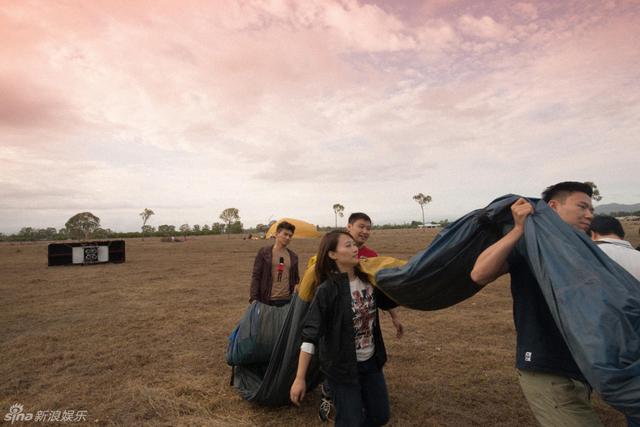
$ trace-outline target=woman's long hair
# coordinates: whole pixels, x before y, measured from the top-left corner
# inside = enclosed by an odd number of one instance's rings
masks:
[[[315,267],[316,287],[331,277],[330,275],[340,273],[335,260],[329,257],[329,251],[336,251],[340,236],[345,235],[352,239],[354,238],[347,232],[340,230],[334,230],[324,235],[321,240],[319,247]],[[359,265],[355,265],[354,269],[356,275],[363,281],[368,282],[367,275],[360,270]]]

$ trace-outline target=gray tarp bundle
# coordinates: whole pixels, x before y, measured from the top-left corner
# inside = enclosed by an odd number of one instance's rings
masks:
[[[555,321],[584,376],[607,403],[640,423],[640,283],[621,267],[609,258],[582,232],[577,231],[563,221],[545,202],[535,203],[535,214],[527,218],[524,235],[528,262],[541,288]],[[426,250],[416,255],[403,267],[379,271],[376,277],[379,289],[402,305],[421,310],[435,310],[452,305],[475,294],[480,288],[471,281],[469,274],[478,255],[488,246],[505,234],[512,226],[510,207],[520,196],[509,195],[497,199],[485,208],[466,215],[443,230]]]
[[[243,365],[259,365],[268,363],[273,349],[287,316],[288,307],[282,307],[270,306],[254,300],[246,310],[245,314],[229,337],[229,344],[227,352],[227,363],[232,366]]]
[[[233,385],[244,399],[268,406],[277,406],[289,404],[289,391],[295,377],[301,341],[302,323],[310,305],[294,295],[290,304],[283,307],[273,307],[257,302],[251,304],[237,327],[231,335],[229,348],[227,354],[227,362],[233,366]],[[246,351],[240,349],[239,341],[246,341],[245,349],[253,345],[252,341],[263,343],[257,346],[262,354],[265,348],[262,344],[270,342],[274,343],[270,355],[265,363],[261,363],[262,356],[245,363],[240,359],[247,356]],[[309,388],[315,387],[320,379],[320,373],[315,356],[308,370],[307,383]],[[271,323],[270,328],[251,326],[252,320],[256,323],[266,324]],[[259,322],[255,317],[260,317]],[[261,334],[267,335],[261,338]],[[255,340],[250,339],[253,335]]]
[[[530,266],[536,277],[557,324],[582,372],[607,403],[640,422],[640,283],[610,259],[582,233],[565,224],[545,203],[537,202],[535,214],[528,218],[525,227],[525,241]],[[378,288],[401,305],[420,310],[435,310],[451,306],[474,295],[480,288],[471,281],[469,274],[479,254],[505,234],[512,226],[510,207],[520,196],[508,195],[495,200],[485,208],[471,212],[441,231],[428,248],[414,256],[404,267],[382,270],[376,276]],[[289,389],[296,373],[302,323],[309,305],[294,295],[268,364],[235,366],[234,384],[245,399],[267,405],[283,405],[289,402]],[[317,382],[318,368],[312,366],[308,383],[311,387]]]

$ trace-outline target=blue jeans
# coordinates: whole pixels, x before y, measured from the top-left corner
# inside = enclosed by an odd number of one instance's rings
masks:
[[[364,362],[358,362],[358,384],[347,384],[329,380],[331,392],[336,410],[335,427],[347,426],[382,426],[388,422],[390,415],[387,388],[382,370],[378,368],[376,361],[372,358]]]

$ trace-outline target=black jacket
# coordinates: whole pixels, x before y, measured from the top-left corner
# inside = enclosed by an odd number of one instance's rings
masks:
[[[358,374],[353,323],[353,317],[349,281],[347,274],[335,274],[319,286],[312,301],[305,319],[302,332],[302,341],[313,343],[316,347],[322,372],[331,379],[338,382],[351,383],[357,382]],[[380,328],[378,311],[376,311],[373,334],[374,338],[375,352],[373,357],[381,369],[387,359],[384,343]],[[398,306],[375,287],[374,292],[377,308],[387,309]]]

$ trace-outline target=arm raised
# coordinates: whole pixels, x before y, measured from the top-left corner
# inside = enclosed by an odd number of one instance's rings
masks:
[[[470,275],[472,280],[479,285],[483,286],[492,282],[509,271],[507,260],[508,256],[524,233],[524,225],[526,217],[530,215],[534,212],[534,207],[526,200],[520,197],[511,207],[512,214],[514,219],[514,228],[495,243],[483,251],[476,261]]]

